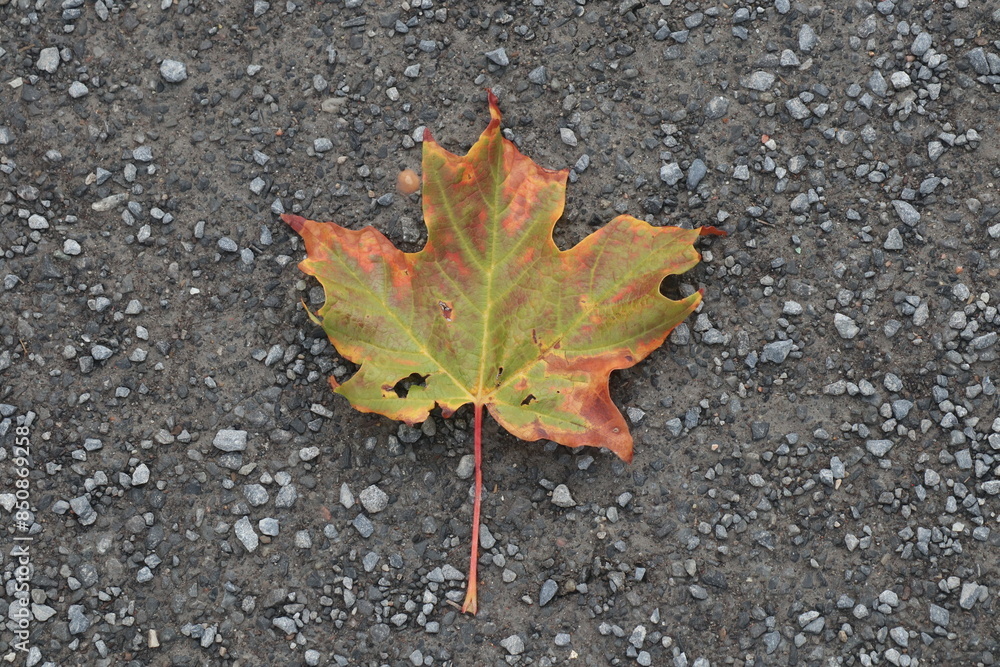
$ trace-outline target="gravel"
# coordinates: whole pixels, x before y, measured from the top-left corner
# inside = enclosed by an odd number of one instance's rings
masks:
[[[831,13],[815,3],[537,2],[482,8],[471,3],[253,2],[247,12],[206,12],[185,1],[144,6],[69,0],[60,3],[0,2],[0,59],[5,93],[0,123],[0,462],[12,482],[18,427],[29,430],[30,516],[19,528],[17,488],[0,488],[0,508],[13,532],[31,537],[29,665],[109,664],[122,655],[151,664],[253,663],[258,654],[274,664],[462,665],[471,645],[481,664],[626,664],[701,667],[733,664],[996,665],[1000,422],[997,390],[1000,210],[995,119],[1000,113],[1000,14],[991,3],[882,0]],[[662,225],[719,226],[728,236],[700,239],[702,263],[662,285],[671,298],[703,292],[700,306],[638,365],[613,373],[608,389],[635,441],[631,464],[602,449],[518,441],[486,419],[478,561],[480,615],[462,614],[471,537],[472,413],[468,406],[409,426],[354,411],[328,380],[345,387],[363,359],[340,353],[313,319],[327,295],[299,268],[304,244],[276,217],[285,211],[359,230],[370,225],[409,253],[427,244],[423,194],[396,191],[399,170],[421,170],[425,127],[443,148],[463,155],[487,121],[486,87],[500,96],[504,137],[568,183],[554,241],[567,250],[620,214]],[[16,558],[7,549],[7,618],[18,615]],[[592,280],[638,267],[594,265]],[[456,316],[478,306],[454,293]]]
[[[217,432],[212,443],[214,447],[225,452],[234,452],[246,450],[247,440],[247,432],[243,430],[223,429]]]
[[[669,164],[661,166],[659,172],[660,179],[669,186],[676,185],[683,177],[683,173],[678,163],[673,162]]]
[[[921,218],[920,214],[909,202],[898,200],[894,200],[892,204],[900,220],[907,225],[912,227],[918,224]]]
[[[41,50],[34,66],[39,70],[51,74],[55,73],[61,61],[58,47],[46,47]]]
[[[861,330],[853,319],[841,313],[834,314],[834,326],[838,334],[842,339],[849,340],[855,338]]]
[[[159,68],[160,74],[164,80],[170,83],[180,83],[187,79],[188,75],[186,65],[182,62],[170,59],[164,59],[161,63]]]
[[[576,506],[576,503],[573,499],[568,488],[565,484],[560,484],[553,489],[551,497],[551,502],[558,507],[565,508],[571,508]]]
[[[360,502],[367,512],[374,514],[384,511],[388,505],[388,495],[377,486],[372,485],[362,490],[359,496]]]
[[[235,535],[247,552],[255,552],[259,545],[259,537],[253,529],[251,525],[249,517],[243,515],[233,526]]]

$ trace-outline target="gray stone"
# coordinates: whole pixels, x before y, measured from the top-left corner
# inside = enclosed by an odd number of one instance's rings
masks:
[[[888,85],[884,77],[880,71],[875,69],[869,77],[867,84],[867,86],[872,93],[880,97],[884,97],[888,91]]]
[[[929,606],[929,617],[931,622],[940,627],[947,628],[950,622],[950,612],[946,609],[935,604],[931,603]]]
[[[474,473],[475,465],[475,459],[474,455],[469,454],[462,456],[456,469],[456,475],[461,479],[470,479]]]
[[[809,199],[807,193],[800,193],[794,197],[790,204],[790,209],[794,214],[803,214],[809,211]]]
[[[69,87],[67,92],[70,97],[74,99],[80,98],[88,94],[89,90],[87,86],[81,82],[75,80]]]
[[[933,162],[936,162],[943,154],[945,149],[942,142],[934,140],[929,142],[927,146],[928,154],[929,159]]]
[[[646,412],[637,407],[633,406],[626,407],[626,412],[632,424],[637,424],[643,420],[646,416]]]
[[[58,47],[49,47],[41,50],[38,58],[35,64],[35,68],[50,74],[54,73],[60,64],[60,56]]]
[[[578,141],[576,135],[573,130],[569,128],[564,127],[560,129],[560,137],[563,143],[570,146],[574,147],[578,145]]]
[[[494,547],[496,543],[496,540],[489,528],[485,523],[480,525],[479,539],[480,545],[483,549],[488,550]]]
[[[689,592],[692,597],[697,600],[706,600],[708,597],[708,591],[702,586],[695,584],[689,586]]]
[[[686,183],[688,190],[695,190],[707,173],[707,167],[703,161],[700,158],[693,160],[689,168]]]
[[[793,346],[793,341],[789,340],[777,341],[764,345],[761,355],[762,360],[777,364],[782,363],[787,357]]]
[[[284,509],[293,507],[297,499],[297,491],[295,485],[291,484],[288,484],[280,488],[275,499],[275,508]]]
[[[500,641],[500,645],[511,655],[519,655],[524,652],[525,646],[523,641],[520,636],[515,634],[508,637]]]
[[[811,52],[818,45],[819,39],[814,30],[808,24],[804,24],[799,28],[798,39],[799,50],[805,53]]]
[[[889,372],[883,378],[883,385],[888,391],[896,393],[903,389],[903,384],[901,379],[893,373]]]
[[[980,586],[975,582],[965,582],[962,586],[959,597],[959,604],[962,609],[970,610],[980,598],[981,592],[981,588],[985,591],[985,587]]]
[[[528,75],[529,81],[538,85],[543,85],[547,83],[547,70],[545,66],[538,66],[531,71]]]
[[[902,399],[899,399],[892,401],[891,406],[893,417],[898,420],[902,420],[908,415],[914,404],[912,401]]]
[[[882,247],[887,250],[902,250],[904,247],[902,236],[897,228],[891,228],[888,233],[885,241]]]
[[[123,193],[110,195],[91,204],[92,210],[99,212],[106,212],[116,207],[127,200],[127,195]]]
[[[250,505],[255,507],[260,506],[268,502],[269,498],[269,495],[266,489],[260,484],[248,484],[243,487],[243,493]]]
[[[365,514],[359,514],[352,523],[354,527],[363,538],[368,538],[374,533],[374,526]]]
[[[44,622],[56,615],[57,613],[55,609],[45,604],[40,604],[32,603],[31,606],[32,613],[35,619],[40,622]]]
[[[893,87],[897,90],[901,90],[909,87],[913,84],[910,77],[906,72],[900,71],[895,71],[890,77],[890,81]]]
[[[504,67],[508,66],[510,61],[504,47],[499,48],[485,53],[485,56],[493,63],[499,66]]]
[[[972,339],[969,344],[970,348],[977,351],[981,351],[993,346],[998,341],[998,333],[994,331],[978,336]]]
[[[905,649],[908,645],[909,634],[903,626],[896,626],[891,629],[889,633],[894,642]]]
[[[71,509],[77,517],[78,521],[83,525],[91,525],[97,520],[97,514],[91,505],[89,499],[85,496],[79,496],[70,500],[69,503]]]
[[[785,108],[792,117],[797,120],[803,120],[807,118],[811,115],[811,112],[802,100],[797,97],[789,99],[785,103]]]
[[[220,450],[227,452],[242,451],[246,450],[247,438],[247,431],[243,430],[222,429],[218,431],[213,441],[213,446]]]
[[[921,57],[929,50],[932,45],[932,38],[930,34],[926,32],[921,32],[915,38],[911,46],[911,53],[918,57]]]
[[[131,476],[131,484],[134,486],[140,486],[148,483],[150,476],[150,471],[148,467],[145,463],[140,463],[134,470]]]
[[[280,525],[278,520],[270,517],[265,517],[258,522],[258,528],[262,534],[272,537],[277,536],[280,531]]]
[[[661,180],[668,185],[673,186],[683,178],[683,173],[678,163],[677,162],[673,162],[666,165],[661,166],[659,174]]]
[[[801,63],[801,62],[795,52],[790,49],[786,49],[781,52],[779,63],[781,67],[798,67]]]
[[[539,606],[542,607],[548,604],[555,596],[558,590],[558,585],[553,579],[547,579],[542,585],[539,596]]]
[[[339,501],[341,505],[347,509],[349,509],[355,505],[355,498],[348,485],[345,481],[340,487],[339,496]]]
[[[163,79],[170,83],[179,83],[183,81],[187,78],[187,74],[186,65],[182,62],[170,59],[164,59],[160,65],[160,73]]]
[[[860,329],[853,319],[841,313],[836,313],[834,317],[834,322],[835,328],[841,338],[848,340],[855,338],[860,331]]]
[[[706,105],[705,112],[708,119],[718,119],[724,117],[728,110],[730,104],[729,99],[723,96],[715,96]]]
[[[866,448],[870,453],[879,458],[883,457],[890,451],[894,444],[891,440],[881,439],[876,440],[866,440]]]
[[[782,314],[795,316],[800,315],[804,312],[804,310],[801,304],[792,300],[784,301],[782,312]]]
[[[279,616],[272,619],[272,625],[282,631],[286,635],[295,635],[298,631],[297,625],[294,619],[284,616]]]
[[[234,526],[234,532],[237,538],[248,552],[253,552],[259,547],[259,538],[253,529],[248,516],[244,516],[236,522]]]
[[[86,615],[85,605],[75,604],[69,606],[68,613],[69,626],[68,627],[70,634],[80,634],[84,632],[90,627],[91,623],[90,619]]]
[[[113,352],[111,349],[103,345],[97,344],[92,346],[90,351],[91,355],[95,360],[100,361],[106,360],[112,356]]]
[[[966,57],[976,73],[977,74],[983,76],[989,75],[991,72],[988,59],[984,50],[982,47],[978,47],[966,53]]]
[[[573,499],[568,488],[565,484],[560,484],[553,489],[551,500],[554,505],[564,508],[571,508],[576,506],[576,503]]]
[[[376,514],[386,509],[388,502],[388,495],[376,485],[371,485],[360,492],[359,497],[361,503],[365,510],[372,514]]]
[[[762,92],[770,90],[776,80],[776,76],[772,73],[759,70],[741,79],[741,85],[746,88]]]

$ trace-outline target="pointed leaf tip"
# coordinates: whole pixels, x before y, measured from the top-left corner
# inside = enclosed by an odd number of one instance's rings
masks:
[[[287,224],[298,234],[304,227],[307,220],[301,216],[293,214],[287,214],[287,213],[280,216],[283,222]]]
[[[719,236],[723,237],[727,236],[727,232],[713,226],[703,226],[699,228],[699,232],[701,236]]]
[[[487,88],[487,94],[491,119],[499,121],[502,115],[499,108],[499,102],[498,98],[492,89]]]

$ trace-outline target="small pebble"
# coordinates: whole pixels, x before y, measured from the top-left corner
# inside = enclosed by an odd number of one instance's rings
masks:
[[[170,83],[179,83],[183,81],[187,78],[187,72],[186,65],[179,61],[168,59],[164,59],[160,65],[160,73],[164,80]]]

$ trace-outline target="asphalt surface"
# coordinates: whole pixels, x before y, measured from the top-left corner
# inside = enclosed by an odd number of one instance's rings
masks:
[[[1000,585],[1000,401],[997,396],[1000,283],[1000,9],[979,0],[799,3],[563,2],[548,0],[479,6],[458,2],[178,2],[119,4],[105,0],[0,0],[0,560],[4,587],[0,655],[12,665],[825,665],[994,665],[1000,653],[996,598]],[[486,87],[499,95],[506,135],[540,165],[573,169],[556,243],[565,249],[622,212],[662,225],[721,227],[729,236],[701,241],[704,263],[664,287],[673,294],[704,288],[704,304],[649,360],[611,377],[612,396],[631,424],[637,447],[631,465],[602,450],[519,442],[487,420],[478,616],[461,615],[471,525],[471,410],[413,428],[352,410],[326,383],[354,372],[305,314],[323,303],[323,289],[296,269],[303,243],[277,217],[285,211],[358,228],[371,223],[408,252],[424,244],[419,195],[396,191],[397,173],[419,167],[422,126],[454,153],[467,150],[488,121]]]

